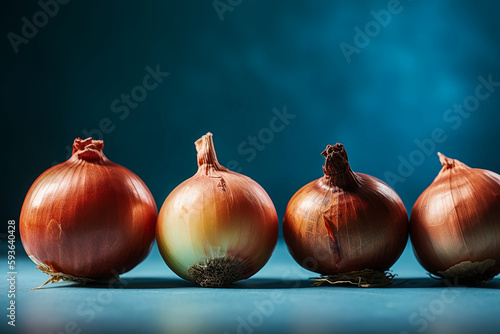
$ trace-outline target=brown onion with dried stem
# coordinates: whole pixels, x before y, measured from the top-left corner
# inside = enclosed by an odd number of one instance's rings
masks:
[[[457,160],[448,158],[439,152],[438,154],[443,167],[432,183],[419,197],[413,207],[410,220],[411,236],[414,251],[419,261],[431,274],[455,284],[477,285],[491,280],[494,276],[500,273],[500,175],[490,171],[482,169],[471,168]]]
[[[394,190],[377,178],[361,173],[354,173],[350,167],[345,149],[341,143],[334,146],[328,146],[322,154],[326,159],[324,169],[324,176],[302,187],[289,201],[284,218],[283,227],[284,238],[291,254],[300,265],[309,270],[329,276],[326,280],[330,283],[349,282],[356,284],[358,280],[366,280],[366,286],[375,285],[380,281],[385,282],[383,272],[389,269],[399,257],[404,249],[408,238],[408,218],[406,210],[401,200]]]
[[[219,164],[215,151],[211,133],[208,133],[195,142],[197,152],[198,170],[196,174],[176,187],[166,198],[159,215],[156,234],[159,250],[167,265],[180,277],[195,282],[204,287],[222,287],[236,281],[248,278],[262,268],[271,256],[277,241],[278,233],[278,217],[272,201],[266,192],[258,183],[246,176],[229,170]]]
[[[157,210],[154,199],[148,188],[138,176],[126,168],[107,159],[103,152],[103,141],[77,138],[74,142],[72,156],[66,161],[47,170],[36,179],[25,197],[20,216],[20,232],[24,249],[40,270],[52,276],[46,283],[62,280],[81,282],[114,280],[120,274],[130,270],[142,261],[150,251],[154,238]]]

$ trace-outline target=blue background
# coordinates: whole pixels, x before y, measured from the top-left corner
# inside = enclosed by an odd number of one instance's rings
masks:
[[[345,145],[354,171],[370,174],[390,183],[402,198],[409,213],[418,195],[430,184],[440,169],[436,151],[458,159],[471,166],[500,172],[500,157],[497,153],[500,95],[499,86],[465,118],[451,120],[447,110],[470,99],[479,84],[478,76],[500,81],[500,3],[493,1],[450,1],[401,0],[398,12],[376,30],[367,31],[372,37],[356,40],[356,29],[373,28],[374,14],[388,9],[388,1],[244,1],[219,16],[211,1],[70,1],[16,52],[7,38],[10,32],[20,35],[24,17],[31,21],[40,8],[36,1],[0,1],[0,27],[2,32],[0,72],[0,108],[2,112],[2,189],[2,220],[18,219],[24,197],[34,179],[56,161],[61,162],[67,158],[66,146],[87,132],[101,136],[95,131],[106,118],[111,132],[102,135],[107,157],[137,173],[151,189],[159,208],[171,190],[196,172],[195,140],[208,131],[212,131],[220,162],[242,172],[260,183],[270,193],[281,221],[288,200],[302,185],[322,175],[323,158],[320,154],[326,145],[340,142]],[[112,109],[112,102],[142,84],[147,65],[155,69],[157,65],[169,75],[124,117]],[[296,116],[258,151],[253,159],[239,147],[249,148],[249,136],[264,136],[276,109]],[[408,249],[398,263],[410,275],[426,275]],[[272,261],[294,266],[281,243]],[[416,141],[428,143],[435,129],[442,129],[441,141],[434,141],[423,154]],[[343,42],[359,48],[347,59],[341,48]],[[400,173],[402,159],[410,162],[412,170]],[[149,261],[163,267],[154,250]],[[271,324],[278,326],[286,321],[277,315]],[[26,278],[37,274],[26,263]],[[217,303],[217,294],[212,294],[204,301]],[[32,303],[31,291],[25,290],[26,303]],[[398,182],[390,182],[389,173],[401,177]],[[134,278],[146,264],[129,273]],[[269,268],[266,275],[275,276],[277,268]],[[480,306],[499,310],[489,304]],[[370,307],[378,308],[376,299]]]

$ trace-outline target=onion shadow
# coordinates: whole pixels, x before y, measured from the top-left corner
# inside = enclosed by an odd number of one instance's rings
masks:
[[[443,288],[447,287],[454,288],[459,288],[472,289],[476,288],[481,289],[500,289],[500,279],[495,279],[488,282],[482,285],[475,286],[453,285],[442,280],[436,279],[429,277],[428,278],[422,277],[416,278],[396,278],[393,280],[393,284],[388,287],[399,288]]]
[[[114,282],[104,283],[87,283],[83,284],[74,282],[64,282],[47,285],[41,288],[42,290],[53,289],[76,288],[107,289],[161,289],[184,288],[202,288],[197,284],[180,278],[150,277],[126,277]],[[284,289],[307,288],[332,288],[330,289],[343,288],[360,289],[360,288],[354,285],[346,284],[340,284],[332,285],[324,284],[318,287],[313,286],[314,280],[310,279],[291,279],[287,280],[270,278],[252,278],[235,282],[226,287],[214,288],[207,289],[232,289],[236,290],[255,289]],[[392,284],[386,286],[365,288],[362,289],[417,289],[440,288],[449,287],[453,288],[480,289],[500,289],[500,279],[498,278],[490,281],[483,285],[473,287],[461,286],[452,286],[440,280],[422,277],[414,278],[400,278],[398,277],[393,279]]]

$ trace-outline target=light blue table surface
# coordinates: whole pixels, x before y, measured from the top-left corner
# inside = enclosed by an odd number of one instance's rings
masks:
[[[49,277],[38,271],[29,259],[25,258],[17,263],[16,328],[8,327],[5,315],[7,283],[2,279],[2,316],[1,333],[224,333],[425,333],[500,333],[500,279],[496,279],[481,288],[450,288],[428,277],[416,261],[409,246],[392,269],[398,276],[390,288],[365,288],[332,286],[311,288],[309,278],[316,275],[299,267],[288,253],[284,244],[279,243],[269,263],[253,278],[234,284],[230,288],[216,289],[200,288],[175,276],[164,263],[155,247],[147,259],[110,288],[106,286],[85,287],[66,282],[47,285],[39,290],[29,290],[43,282]]]

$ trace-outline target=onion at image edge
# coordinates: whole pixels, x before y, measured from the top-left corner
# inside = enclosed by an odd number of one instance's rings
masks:
[[[148,188],[139,177],[129,170],[107,159],[103,153],[103,141],[77,138],[74,142],[72,155],[68,160],[49,169],[40,175],[31,186],[25,198],[20,214],[20,234],[23,247],[31,259],[37,264],[37,268],[52,276],[45,284],[62,280],[82,282],[93,281],[107,281],[117,279],[118,275],[130,270],[142,261],[150,251],[153,242],[157,215],[157,208],[153,197]]]
[[[410,234],[414,252],[421,265],[433,275],[446,280],[454,284],[477,285],[487,282],[500,272],[500,175],[488,170],[472,168],[455,159],[448,158],[442,154],[438,153],[440,161],[443,167],[429,187],[420,195],[412,209],[410,223]]]
[[[195,142],[197,152],[198,170],[196,174],[176,187],[167,197],[160,211],[157,226],[157,241],[160,252],[167,265],[180,277],[195,282],[204,287],[222,287],[236,281],[248,278],[261,269],[269,259],[277,243],[278,231],[278,218],[272,200],[260,185],[248,177],[229,170],[219,164],[216,156],[211,133],[208,133]]]
[[[401,200],[394,190],[377,178],[361,173],[355,173],[351,170],[346,151],[341,143],[334,146],[328,145],[323,153],[325,157],[324,176],[307,184],[294,194],[287,206],[283,223],[283,234],[289,251],[295,260],[304,268],[328,276],[324,281],[332,284],[348,282],[360,286],[374,286],[388,284],[393,275],[384,273],[397,261],[406,246],[408,238],[408,215]]]

